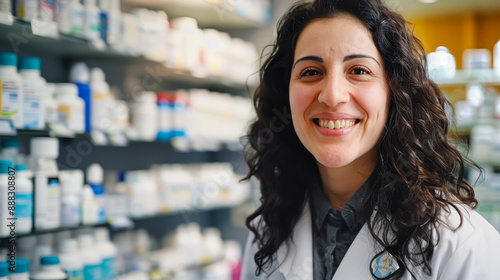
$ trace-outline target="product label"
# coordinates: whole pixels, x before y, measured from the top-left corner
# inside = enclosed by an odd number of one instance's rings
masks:
[[[47,176],[38,174],[35,175],[34,186],[35,187],[34,192],[36,193],[35,200],[35,229],[46,229],[46,225],[47,201],[47,188],[48,180]]]
[[[18,113],[20,108],[20,101],[19,94],[21,89],[19,84],[14,80],[2,79],[2,97],[1,95],[2,103],[1,101],[2,110],[1,108],[2,115],[0,116],[12,119],[16,127],[20,126],[22,118]]]
[[[116,275],[115,274],[115,259],[113,258],[107,258],[103,259],[102,267],[103,271],[103,279],[114,279]]]
[[[10,1],[8,0],[1,0],[0,3],[0,12],[7,13],[11,14],[11,10]]]
[[[77,106],[72,107],[73,111],[69,119],[69,127],[76,132],[84,133],[85,129],[85,117],[84,108]]]
[[[86,37],[90,39],[98,39],[100,36],[100,32],[99,28],[100,22],[100,17],[99,13],[95,13],[91,12],[93,13],[88,13],[86,16],[87,20],[85,26]]]
[[[106,222],[105,205],[105,196],[101,194],[102,195],[96,195],[96,199],[98,203],[98,222],[100,223],[104,223]]]
[[[60,214],[61,210],[60,193],[60,189],[59,182],[58,178],[48,178],[47,193],[46,197],[47,201],[46,212],[45,219],[46,217],[46,224],[47,228],[55,228],[60,226]]]
[[[61,225],[64,226],[74,226],[79,224],[81,215],[80,206],[78,203],[65,202],[63,198],[63,201],[61,205]]]
[[[88,201],[83,200],[85,201],[82,201],[82,208],[81,212],[82,216],[82,223],[85,224],[94,224],[98,222],[98,207],[97,202],[96,202],[92,200]]]
[[[71,31],[70,31],[72,35],[79,36],[83,36],[84,16],[84,11],[82,10],[78,10],[72,9],[70,12],[70,16],[69,20],[70,20]]]
[[[186,110],[187,110],[184,104],[180,103],[176,104],[172,104],[169,106],[171,110],[172,114],[172,136],[175,137],[181,137],[185,136],[186,126]]]
[[[109,131],[111,127],[112,123],[110,112],[110,103],[108,98],[106,98],[106,95],[99,93],[93,93],[92,108],[91,116],[92,120],[92,128],[97,129],[103,131]]]
[[[16,3],[18,3],[18,16],[22,19],[28,21],[30,21],[36,17],[38,10],[38,1],[36,0],[20,0]]]
[[[43,21],[55,21],[55,0],[41,0],[40,3],[40,19]]]
[[[32,193],[26,194],[21,194],[16,192],[15,197],[15,204],[16,206],[15,215],[18,219],[25,218],[32,218],[33,210],[33,197]]]
[[[69,280],[83,280],[84,278],[83,271],[81,270],[64,270],[68,278],[66,279]]]
[[[2,210],[0,212],[0,236],[3,237],[9,236],[10,230],[6,225],[6,221],[8,221],[9,215],[9,211],[7,211],[8,207],[8,185],[5,185],[6,184],[8,183],[8,178],[4,175],[0,175],[1,182],[0,183],[5,184],[1,186],[0,187],[0,206]]]
[[[71,116],[71,107],[67,105],[59,105],[58,108],[58,120],[64,124],[69,125],[69,120]]]
[[[172,113],[170,109],[168,104],[164,103],[160,103],[159,105],[158,103],[158,131],[157,140],[163,141],[167,141],[170,140],[171,136],[172,126]]]
[[[40,89],[37,88],[35,83],[27,81],[23,81],[23,102],[24,106],[23,107],[24,127],[28,129],[34,129],[41,128],[42,124],[40,123],[41,109],[42,109],[40,105],[41,101],[41,94]]]
[[[172,124],[172,119],[171,112],[169,108],[168,104],[158,104],[159,122],[159,130],[163,132],[170,132]]]
[[[101,265],[85,265],[83,270],[84,278],[86,280],[101,280],[102,278],[102,269]]]
[[[55,107],[46,107],[45,110],[46,118],[46,122],[49,123],[56,123],[59,121],[59,117],[57,108]]]

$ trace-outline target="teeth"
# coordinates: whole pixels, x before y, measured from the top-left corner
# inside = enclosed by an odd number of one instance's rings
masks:
[[[325,128],[334,129],[347,128],[352,126],[356,123],[354,121],[346,120],[334,120],[336,121],[331,120],[327,120],[319,119],[319,123],[318,121],[319,126]]]

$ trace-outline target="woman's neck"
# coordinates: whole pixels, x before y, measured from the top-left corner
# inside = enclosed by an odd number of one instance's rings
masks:
[[[322,179],[323,190],[332,207],[338,210],[342,209],[342,208],[352,196],[366,181],[376,167],[377,161],[375,160],[368,160],[360,158],[347,165],[339,168],[330,168],[318,163],[318,167],[321,179]]]

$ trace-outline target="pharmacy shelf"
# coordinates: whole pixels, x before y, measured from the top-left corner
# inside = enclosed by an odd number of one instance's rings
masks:
[[[17,234],[16,232],[15,238],[30,236],[36,236],[49,233],[55,233],[65,231],[82,229],[89,228],[107,226],[107,223],[98,223],[100,224],[85,225],[81,225],[69,227],[60,227],[52,229],[38,230],[33,230],[32,232],[28,233],[21,233]],[[0,237],[0,244],[2,244],[4,240],[7,240],[11,237]]]
[[[81,138],[89,139],[94,146],[115,147],[128,147],[132,145],[149,144],[157,143],[161,145],[167,145],[179,152],[217,152],[221,151],[238,152],[243,152],[243,145],[239,143],[218,143],[216,148],[212,149],[197,149],[188,141],[183,141],[179,139],[179,141],[163,141],[159,140],[149,141],[126,138],[125,134],[122,134],[119,141],[113,140],[118,138],[107,134],[101,133],[99,137],[92,137],[93,134],[75,134],[59,135],[52,131],[47,129],[41,130],[18,129],[13,132],[16,134],[5,134],[0,131],[0,138],[20,138],[45,137],[52,137],[62,139],[83,139]]]
[[[265,15],[262,19],[252,19],[247,15],[245,11],[237,9],[231,4],[238,1],[218,0],[123,0],[122,5],[130,10],[138,7],[156,10],[164,10],[167,14],[169,18],[186,17],[191,17],[196,19],[199,26],[206,28],[226,29],[231,28],[254,28],[259,27],[269,21],[270,17],[270,11],[264,11]]]
[[[154,75],[167,83],[189,85],[193,88],[215,88],[220,91],[226,92],[239,92],[243,94],[249,93],[249,89],[254,89],[255,85],[244,82],[236,81],[220,76],[203,76],[195,75],[188,70],[172,69],[167,67],[161,62],[149,59],[141,55],[135,55],[120,53],[109,49],[101,50],[96,47],[87,39],[59,33],[56,38],[36,35],[34,34],[30,23],[15,18],[12,25],[0,24],[0,51],[17,53],[19,55],[35,55],[39,54],[50,55],[66,58],[78,58],[78,60],[100,60],[105,59],[118,65],[127,65],[131,70],[144,75]]]
[[[193,213],[210,211],[214,211],[226,209],[230,209],[243,204],[247,203],[249,201],[248,199],[238,203],[228,203],[216,205],[209,207],[205,207],[186,209],[180,209],[172,211],[154,214],[141,216],[139,217],[131,217],[129,218],[133,221],[140,221],[148,219],[155,219],[160,218],[187,213],[191,214]]]
[[[251,92],[253,92],[257,87],[257,76],[252,76],[246,81],[236,81],[227,77],[210,75],[203,76],[195,74],[188,70],[176,69],[169,68],[160,63],[152,61],[143,58],[129,66],[129,70],[134,73],[139,73],[145,77],[158,77],[160,82],[165,83],[166,86],[171,89],[186,88],[204,88],[219,92],[225,92],[237,95],[249,97]]]
[[[54,137],[62,139],[67,139],[65,138],[71,139],[85,134],[76,134],[72,132],[64,135],[60,134],[59,135],[55,133],[55,132],[48,129],[37,130],[27,129],[16,129],[15,131],[14,129],[14,134],[0,132],[0,138],[9,137],[14,138],[18,138],[45,137]]]
[[[130,221],[135,222],[143,221],[149,219],[159,219],[167,217],[176,215],[180,215],[184,213],[191,213],[189,214],[200,212],[214,211],[233,208],[244,203],[234,203],[214,206],[205,208],[195,209],[186,209],[181,211],[179,210],[167,212],[141,216],[142,217],[127,217]],[[35,236],[50,233],[55,233],[65,231],[77,230],[81,229],[98,227],[102,227],[104,226],[109,227],[115,231],[120,230],[124,230],[131,229],[128,227],[114,227],[112,223],[99,223],[97,224],[82,225],[67,227],[60,227],[52,229],[40,230],[36,230],[36,229],[29,233],[24,233],[16,234],[15,237],[16,238],[28,236]],[[5,236],[0,238],[0,245],[11,237]]]
[[[453,77],[444,77],[444,75],[438,75],[432,79],[440,86],[455,86],[466,85],[472,83],[478,83],[488,85],[495,85],[500,86],[500,70],[490,69],[462,69],[457,71]]]

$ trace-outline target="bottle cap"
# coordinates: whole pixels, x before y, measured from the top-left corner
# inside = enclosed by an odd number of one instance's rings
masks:
[[[70,81],[72,82],[79,83],[88,84],[90,79],[90,75],[89,70],[86,64],[82,62],[81,62],[74,64],[70,71]],[[94,6],[95,4],[95,0],[94,1]]]
[[[96,68],[92,68],[91,73],[91,80],[94,81],[105,81],[105,74],[101,68],[95,67]]]
[[[80,249],[88,249],[92,247],[93,245],[93,241],[94,241],[91,235],[85,234],[78,236],[79,246]]]
[[[40,264],[43,265],[59,265],[60,261],[58,256],[53,255],[51,256],[42,256],[40,260]]]
[[[59,177],[61,188],[63,195],[71,194],[75,194],[79,195],[81,193],[83,185],[83,171],[79,170],[71,170],[69,171],[60,171],[59,176]]]
[[[55,238],[57,241],[58,245],[64,240],[71,238],[71,231],[69,230],[63,230],[56,233],[55,234]]]
[[[12,161],[4,160],[0,160],[0,174],[8,174],[9,170],[9,167],[13,167],[13,165]]]
[[[16,139],[2,139],[2,140],[1,144],[2,148],[19,148],[19,141]]]
[[[60,98],[64,96],[68,96],[77,97],[78,95],[78,88],[75,84],[69,83],[61,83],[57,85],[57,98]]]
[[[171,21],[171,24],[174,29],[183,30],[181,31],[193,30],[198,29],[198,24],[196,19],[189,17],[178,17],[180,18],[176,18]]]
[[[466,49],[463,53],[463,62],[462,64],[464,69],[480,69],[489,68],[491,64],[491,55],[489,50],[487,49]]]
[[[22,70],[36,70],[40,71],[41,67],[41,63],[40,58],[36,57],[21,57],[19,60],[19,69]]]
[[[69,253],[76,252],[78,249],[78,242],[77,240],[73,238],[68,238],[70,239],[65,239],[60,243],[59,248],[60,253]]]
[[[26,273],[28,273],[29,269],[29,261],[26,259],[18,258],[16,259],[15,272],[11,272],[11,274]]]
[[[0,277],[6,277],[8,274],[8,264],[5,262],[0,262]]]
[[[91,164],[87,169],[87,183],[92,184],[102,184],[103,180],[103,170],[100,164],[94,163],[95,164]]]
[[[160,104],[165,103],[169,103],[169,97],[170,97],[168,93],[166,92],[158,92],[157,95],[157,103]]]
[[[157,97],[156,98],[156,93],[151,91],[144,91],[139,94],[140,95],[134,96],[134,100],[137,102],[143,102],[152,103],[156,103]]]
[[[43,137],[36,137],[31,139],[30,146],[31,156],[39,158],[47,158],[56,159],[59,154],[59,143],[57,138]]]
[[[96,228],[94,233],[95,239],[98,242],[102,242],[109,241],[109,232],[106,228],[102,228]]]
[[[13,66],[17,67],[17,55],[13,53],[12,53],[2,52],[4,53],[0,53],[0,66]]]
[[[27,170],[27,168],[25,164],[17,164],[16,167],[16,171],[19,171],[17,172]]]

